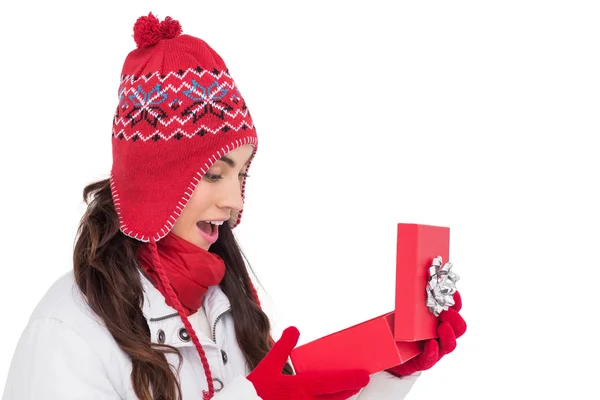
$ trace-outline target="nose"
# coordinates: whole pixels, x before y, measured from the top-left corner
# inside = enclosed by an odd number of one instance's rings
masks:
[[[222,209],[230,209],[227,211],[233,211],[237,212],[243,208],[243,203],[241,191],[241,181],[237,179],[227,179],[222,182],[221,189],[217,203],[217,206]]]

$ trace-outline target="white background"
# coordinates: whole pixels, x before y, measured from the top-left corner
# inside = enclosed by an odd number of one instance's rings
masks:
[[[393,310],[396,225],[399,221],[451,227],[451,258],[459,275],[468,329],[454,352],[421,376],[408,399],[455,399],[598,398],[599,349],[597,341],[599,242],[598,148],[600,92],[600,6],[595,1],[477,1],[363,2],[145,1],[111,2],[1,2],[1,163],[0,393],[17,340],[33,308],[52,282],[70,269],[75,230],[83,210],[82,189],[90,181],[108,176],[111,165],[111,122],[116,103],[120,70],[126,54],[135,47],[131,31],[136,18],[152,11],[161,19],[168,15],[180,21],[185,32],[204,39],[222,55],[248,103],[259,131],[260,149],[249,175],[245,215],[236,235],[267,292],[262,300],[273,320],[276,338],[288,324],[300,328],[301,344]]]

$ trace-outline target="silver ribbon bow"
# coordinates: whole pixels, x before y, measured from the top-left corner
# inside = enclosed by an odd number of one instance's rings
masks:
[[[432,265],[429,269],[429,278],[426,290],[427,294],[427,300],[426,304],[430,311],[437,317],[442,312],[455,304],[453,296],[457,290],[456,286],[456,282],[460,279],[459,275],[451,271],[453,264],[448,262],[442,266],[442,257],[439,256],[433,259]]]

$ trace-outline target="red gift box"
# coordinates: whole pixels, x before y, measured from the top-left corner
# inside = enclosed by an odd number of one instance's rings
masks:
[[[290,355],[294,368],[297,373],[309,371],[323,371],[335,369],[366,369],[371,374],[397,366],[422,352],[422,343],[414,342],[396,342],[394,338],[394,311],[324,337],[295,348]]]
[[[295,348],[290,356],[296,372],[321,371],[336,369],[365,369],[371,374],[400,365],[422,352],[423,340],[437,337],[437,319],[429,310],[426,304],[427,296],[426,289],[429,276],[429,270],[435,257],[441,256],[443,262],[447,262],[449,255],[449,228],[415,224],[398,224],[397,240],[396,287],[395,311],[378,317]]]
[[[449,239],[450,229],[446,227],[414,224],[398,224],[397,239],[397,257],[395,310],[396,314],[394,330],[394,336],[397,341],[418,341],[437,337],[437,318],[426,305],[427,295],[426,289],[429,276],[429,270],[435,257],[441,256],[443,264],[447,262],[449,257]]]

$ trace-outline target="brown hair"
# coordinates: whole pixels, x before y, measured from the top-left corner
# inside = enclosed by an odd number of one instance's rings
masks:
[[[131,375],[133,387],[137,397],[142,400],[181,400],[181,387],[165,355],[171,353],[178,355],[180,369],[183,358],[175,347],[152,343],[149,328],[142,313],[143,293],[138,271],[139,267],[136,254],[138,248],[142,243],[123,234],[119,228],[119,219],[114,207],[110,186],[110,180],[106,179],[89,184],[83,191],[83,198],[88,207],[81,220],[74,249],[74,272],[77,285],[86,297],[90,307],[101,318],[121,349],[130,357],[133,368]],[[273,344],[268,317],[252,298],[252,287],[245,264],[245,259],[229,226],[225,223],[219,227],[219,239],[209,250],[224,259],[227,269],[220,286],[230,301],[237,340],[250,369],[254,369],[269,351]],[[293,374],[291,366],[287,363],[282,373]]]

